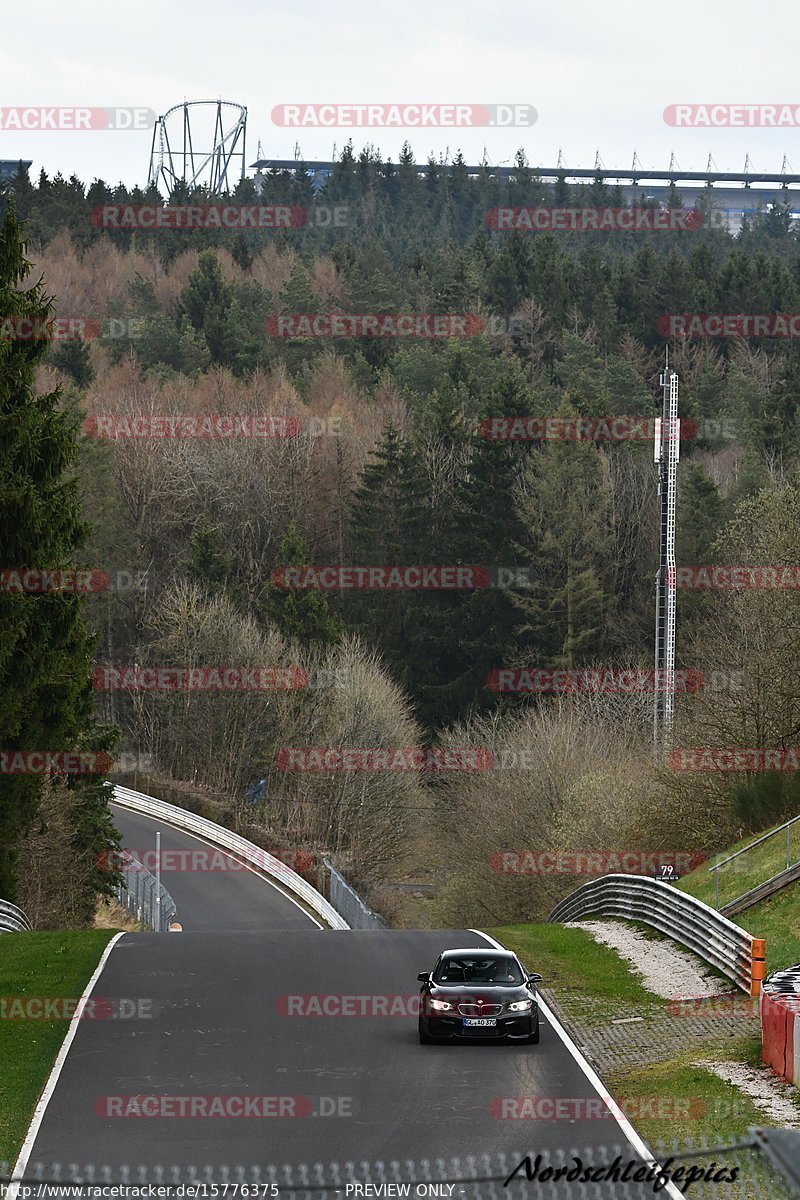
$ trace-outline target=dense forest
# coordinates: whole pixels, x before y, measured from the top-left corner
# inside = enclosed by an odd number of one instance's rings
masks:
[[[651,667],[659,516],[651,439],[488,437],[497,418],[653,418],[661,412],[660,376],[667,346],[686,423],[680,462],[677,543],[679,564],[800,565],[800,356],[791,338],[663,338],[664,315],[800,313],[800,234],[786,209],[771,207],[731,235],[715,218],[713,191],[679,231],[539,232],[496,228],[496,208],[625,207],[620,192],[599,177],[588,187],[543,184],[520,152],[512,178],[470,177],[461,158],[420,171],[408,146],[396,165],[348,148],[321,191],[301,172],[243,181],[225,204],[294,207],[309,215],[297,228],[241,229],[103,229],[98,209],[164,203],[155,192],[18,173],[0,192],[0,435],[4,520],[2,568],[100,571],[110,583],[93,594],[0,592],[5,748],[109,751],[135,763],[137,782],[214,813],[271,847],[300,846],[331,855],[374,904],[401,923],[409,915],[380,881],[436,879],[431,921],[540,916],[570,881],[501,875],[492,864],[506,847],[670,849],[712,853],[738,833],[799,809],[793,774],[683,772],[652,755],[652,693],[503,691],[497,673]],[[678,592],[678,667],[705,681],[677,698],[675,746],[791,747],[799,727],[797,590],[724,588]],[[38,913],[55,877],[73,920],[85,920],[109,880],[92,865],[113,840],[99,779],[0,777],[0,892]],[[292,770],[288,748],[480,749],[481,769],[392,771]],[[129,668],[295,668],[303,686],[232,691],[130,690],[107,682]],[[479,586],[407,588],[286,587],[286,567],[475,567]],[[465,336],[307,336],[308,324],[283,337],[279,317],[325,314],[465,316]],[[288,436],[159,436],[167,417],[256,422],[268,415]],[[85,321],[84,336],[14,339],[12,317]],[[175,193],[170,205],[214,206],[220,197]],[[155,436],[127,436],[144,422]]]

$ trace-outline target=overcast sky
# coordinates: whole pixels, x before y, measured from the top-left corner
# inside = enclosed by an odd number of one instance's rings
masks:
[[[796,2],[779,0],[760,8],[744,0],[674,0],[666,5],[637,0],[577,0],[489,4],[484,0],[396,0],[392,5],[375,0],[183,0],[100,3],[96,0],[40,0],[3,6],[0,51],[0,108],[31,106],[133,106],[161,113],[186,99],[224,98],[248,107],[248,164],[254,160],[259,139],[267,158],[292,158],[298,140],[305,158],[328,158],[352,136],[356,151],[369,142],[394,159],[408,137],[419,160],[461,149],[468,161],[508,162],[522,145],[533,165],[555,166],[560,148],[569,166],[591,166],[598,149],[606,166],[630,166],[634,149],[645,167],[665,167],[673,151],[681,168],[705,168],[709,152],[720,169],[740,170],[748,153],[756,170],[779,171],[785,153],[793,170],[800,173],[800,128],[672,128],[665,123],[663,110],[673,103],[787,103],[800,111],[800,21]],[[531,129],[288,129],[272,123],[273,106],[286,103],[529,103],[539,116]],[[149,128],[135,132],[0,130],[0,159],[33,159],[33,170],[145,184],[153,130]]]

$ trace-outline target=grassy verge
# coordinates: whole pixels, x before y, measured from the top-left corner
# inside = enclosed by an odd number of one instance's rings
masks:
[[[744,855],[721,867],[717,873],[710,873],[709,867],[757,840],[758,835],[749,835],[683,878],[677,886],[713,907],[715,906],[715,874],[719,875],[719,903],[721,907],[761,883],[784,871],[787,865],[786,831],[781,831]],[[793,863],[800,860],[800,821],[790,829],[789,862]]]
[[[555,924],[539,925],[512,925],[490,930],[491,935],[516,952],[530,970],[542,973],[544,987],[556,991],[564,1000],[572,996],[591,997],[615,1008],[641,1004],[665,1007],[667,1002],[656,996],[642,985],[624,960],[613,950],[600,944],[586,931]]]
[[[711,1071],[695,1065],[693,1061],[699,1055],[696,1048],[679,1059],[656,1063],[633,1071],[618,1071],[606,1083],[637,1129],[647,1142],[707,1139],[708,1144],[742,1138],[751,1126],[769,1124],[763,1113],[746,1094]],[[760,1061],[760,1039],[742,1039],[732,1046],[727,1044],[725,1061],[745,1062],[750,1061],[754,1048]],[[718,1053],[703,1056],[714,1061],[722,1061]],[[664,1104],[661,1113],[657,1115],[657,1104]]]
[[[0,934],[0,997],[79,997],[96,967],[104,948],[113,935],[111,930],[68,931]],[[23,1141],[36,1104],[69,1026],[68,1019],[0,1019],[0,1161],[14,1162]]]
[[[543,987],[551,993],[576,1035],[597,1059],[592,1043],[601,1046],[613,1022],[637,1018],[634,1024],[617,1028],[635,1030],[649,1042],[651,1032],[653,1049],[644,1062],[622,1042],[597,1067],[606,1085],[646,1142],[710,1139],[711,1144],[735,1140],[752,1125],[770,1125],[770,1120],[742,1090],[720,1079],[713,1071],[696,1065],[698,1061],[738,1063],[755,1068],[761,1068],[761,1042],[755,1022],[721,1017],[714,1022],[692,1022],[669,1011],[669,1002],[648,991],[617,952],[594,941],[586,931],[555,925],[511,925],[487,931],[518,954],[527,967],[544,975]]]
[[[800,883],[795,883],[758,904],[735,915],[732,919],[754,936],[766,939],[766,956],[768,972],[800,964]]]
[[[115,902],[103,900],[99,902],[95,915],[94,928],[100,930],[123,931],[137,933],[141,931],[141,924],[132,917],[123,906]]]
[[[800,881],[789,885],[772,897],[734,915],[731,919],[754,936],[766,939],[768,972],[792,966],[800,962]],[[753,860],[750,866],[732,872],[720,881],[720,906],[784,869],[786,864],[786,846],[783,834],[779,834],[737,862]],[[681,889],[714,907],[714,883],[706,865],[686,876],[678,885]],[[752,837],[732,847],[727,853],[731,853],[752,841]],[[795,831],[791,849],[794,854],[800,854]]]

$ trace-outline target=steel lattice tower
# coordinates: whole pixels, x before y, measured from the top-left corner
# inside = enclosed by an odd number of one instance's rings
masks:
[[[671,732],[674,713],[674,700],[676,617],[676,572],[675,539],[677,472],[680,450],[680,422],[678,416],[678,374],[668,368],[668,354],[666,365],[660,379],[663,394],[662,417],[656,420],[654,457],[658,470],[658,491],[660,506],[660,560],[656,583],[654,735],[654,746],[657,754],[665,751]]]

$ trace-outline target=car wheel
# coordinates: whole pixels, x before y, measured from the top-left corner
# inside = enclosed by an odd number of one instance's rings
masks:
[[[540,1040],[539,1025],[538,1020],[534,1032],[525,1040],[525,1044],[538,1044]]]
[[[421,1021],[418,1024],[419,1040],[420,1044],[427,1045],[432,1044],[433,1040],[424,1030]]]

